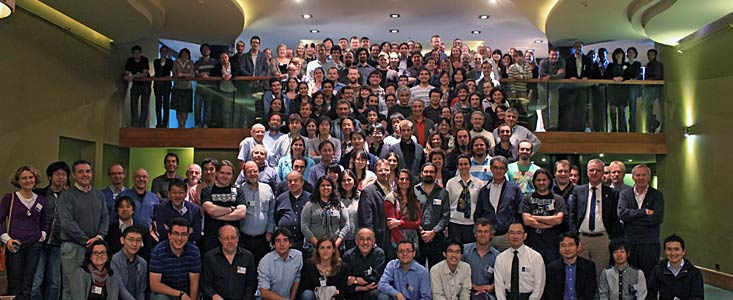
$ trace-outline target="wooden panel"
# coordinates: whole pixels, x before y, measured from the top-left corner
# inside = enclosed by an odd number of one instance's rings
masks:
[[[552,83],[556,84],[560,83],[577,84],[602,84],[625,85],[663,85],[665,80],[634,80],[616,81],[609,79],[587,79],[583,80],[573,79],[561,79],[545,81],[540,79],[523,79],[503,78],[498,81],[505,83],[511,83],[515,82],[524,83]]]
[[[733,275],[710,269],[704,268],[699,266],[695,266],[702,272],[705,284],[711,285],[729,291],[733,291]]]
[[[543,143],[539,153],[550,154],[567,154],[571,153],[584,154],[597,153],[620,154],[667,154],[666,138],[665,134],[623,133],[595,133],[573,132],[539,132],[535,133]],[[122,128],[120,132],[120,146],[125,147],[190,147],[206,149],[238,149],[239,142],[245,137],[249,136],[249,129],[214,128],[206,129],[164,129]]]

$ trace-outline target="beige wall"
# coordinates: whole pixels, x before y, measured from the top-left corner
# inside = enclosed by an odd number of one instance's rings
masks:
[[[663,159],[658,172],[660,186],[665,194],[667,211],[663,228],[663,236],[676,232],[686,239],[688,257],[696,264],[711,268],[719,264],[723,272],[733,273],[733,257],[730,252],[733,247],[733,219],[730,214],[733,209],[731,177],[731,159],[733,120],[731,113],[733,109],[733,61],[728,57],[733,50],[733,31],[724,30],[681,54],[671,47],[662,47],[660,54],[661,60],[665,65],[666,97],[665,105],[669,154]],[[693,126],[693,135],[687,138],[683,136],[685,126]]]
[[[117,67],[112,54],[101,51],[54,26],[20,9],[13,16],[0,22],[0,98],[4,107],[0,111],[0,192],[8,192],[11,188],[8,180],[17,167],[24,164],[36,166],[43,174],[47,164],[59,158],[59,137],[63,136],[95,143],[93,151],[86,152],[97,162],[102,162],[103,144],[117,145],[121,104],[124,92],[116,79],[119,72],[113,72]],[[101,163],[96,165],[95,170],[99,176],[102,167]],[[46,184],[45,177],[42,184]]]

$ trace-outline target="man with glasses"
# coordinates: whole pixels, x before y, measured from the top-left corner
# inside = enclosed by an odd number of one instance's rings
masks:
[[[575,186],[575,184],[570,180],[571,170],[571,163],[567,160],[562,160],[555,162],[554,168],[555,170],[555,181],[552,188],[552,192],[558,195],[562,196],[566,204]]]
[[[545,285],[545,265],[542,256],[537,252],[524,244],[527,235],[522,223],[514,223],[509,226],[507,234],[510,246],[497,257],[495,270],[495,288],[497,299],[502,300],[506,299],[517,300],[539,300],[543,293]]]
[[[347,294],[352,295],[352,299],[357,300],[376,300],[379,294],[377,288],[377,284],[384,272],[385,266],[385,254],[383,250],[375,245],[375,233],[371,228],[361,227],[356,234],[356,247],[346,251],[343,257],[343,263],[349,266],[350,273],[347,280],[348,290]]]
[[[195,246],[187,242],[191,231],[190,223],[185,218],[175,218],[168,224],[169,230],[168,237],[168,241],[157,244],[151,254],[149,273],[150,281],[150,287],[152,294],[151,299],[162,299],[169,300],[178,299],[185,300],[198,299],[199,283],[199,278],[201,270],[201,261],[199,249]]]
[[[269,248],[268,244],[275,226],[274,213],[275,198],[272,190],[268,184],[260,182],[259,177],[259,167],[254,161],[247,161],[244,166],[245,184],[241,185],[237,191],[237,194],[241,195],[246,206],[244,214],[243,221],[239,222],[239,228],[242,234],[240,241],[240,246],[250,251],[254,254],[255,260],[258,263],[263,256],[269,252]]]
[[[476,209],[473,215],[474,219],[485,218],[489,220],[497,238],[493,239],[492,244],[497,250],[502,251],[509,247],[509,242],[505,236],[508,230],[509,225],[515,222],[518,218],[518,208],[523,195],[519,186],[507,180],[505,176],[507,171],[507,160],[502,156],[494,156],[490,162],[490,169],[493,176],[493,179],[480,189],[478,198],[484,201],[478,201]]]
[[[401,240],[397,247],[397,252],[398,258],[393,260],[388,263],[382,276],[378,284],[378,288],[380,292],[378,299],[383,300],[397,299],[398,300],[432,299],[430,276],[427,269],[414,260],[416,254],[415,245],[408,240]]]
[[[143,245],[143,233],[138,227],[132,226],[125,229],[122,233],[120,240],[123,246],[121,250],[114,254],[111,260],[111,269],[120,279],[120,298],[125,299],[145,299],[148,282],[148,266],[146,260],[138,255],[139,252]]]
[[[288,228],[291,232],[293,236],[292,248],[302,251],[304,238],[301,229],[301,211],[310,198],[310,191],[303,190],[305,183],[302,171],[305,169],[305,161],[301,159],[297,159],[298,168],[296,168],[296,161],[294,161],[293,169],[287,176],[285,181],[286,187],[283,191],[275,200],[273,216],[275,224],[278,228]]]

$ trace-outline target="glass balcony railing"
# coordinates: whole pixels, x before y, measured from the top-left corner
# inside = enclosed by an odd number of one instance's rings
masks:
[[[653,80],[631,80],[621,81],[590,79],[583,80],[567,79],[544,81],[537,79],[518,80],[514,79],[500,79],[501,85],[510,105],[518,110],[520,114],[519,122],[534,131],[634,132],[647,133],[661,132],[664,116],[663,81]]]

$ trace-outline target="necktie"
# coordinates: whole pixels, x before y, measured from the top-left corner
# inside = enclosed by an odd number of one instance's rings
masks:
[[[590,207],[589,220],[589,229],[592,233],[595,229],[596,208],[596,192],[597,188],[595,187],[591,188],[592,192],[591,197],[590,201],[591,201]]]
[[[514,256],[512,261],[511,278],[511,282],[510,299],[519,299],[519,265],[518,250],[514,250]]]
[[[463,211],[464,215],[464,218],[471,218],[471,203],[470,192],[469,188],[472,182],[470,179],[465,185],[463,181],[459,181],[463,189],[460,195],[457,210],[459,211]]]
[[[618,299],[621,300],[623,299],[623,271],[621,270],[619,270],[618,277],[618,285],[619,283],[618,290]]]

